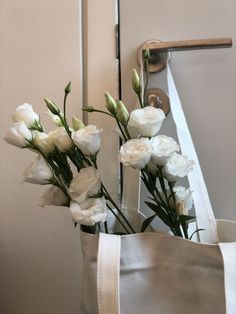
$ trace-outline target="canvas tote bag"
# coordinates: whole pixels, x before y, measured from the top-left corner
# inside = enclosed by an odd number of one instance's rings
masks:
[[[167,68],[167,77],[172,113],[176,126],[182,152],[196,161],[195,170],[188,176],[190,187],[194,191],[193,196],[196,214],[196,227],[207,229],[199,234],[198,243],[158,232],[148,232],[121,236],[102,233],[98,235],[93,235],[81,232],[81,242],[83,257],[83,273],[81,295],[82,299],[81,314],[198,314],[236,314],[236,223],[232,221],[220,220],[216,221],[211,206],[201,170],[170,69]],[[135,217],[137,229],[142,222],[143,217],[139,210],[139,188],[136,196],[128,183],[138,181],[138,172],[128,167],[125,175],[126,179],[124,199],[129,217]]]

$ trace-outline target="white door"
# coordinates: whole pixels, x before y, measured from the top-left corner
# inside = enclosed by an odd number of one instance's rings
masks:
[[[214,212],[217,218],[236,219],[236,143],[235,139],[236,133],[236,46],[230,49],[220,49],[178,52],[171,52],[170,64],[196,149],[208,189]],[[137,48],[146,41],[155,39],[163,41],[232,37],[234,42],[236,35],[236,2],[232,0],[204,0],[197,1],[189,0],[167,1],[143,0],[139,1],[131,0],[120,0],[120,45],[121,67],[121,94],[126,105],[132,108],[136,100],[132,90],[130,82],[132,68],[140,69],[137,63]],[[166,73],[165,71],[150,75],[149,87],[159,87],[167,91],[165,80]],[[172,127],[168,116],[167,127]],[[146,192],[142,188],[142,193]]]

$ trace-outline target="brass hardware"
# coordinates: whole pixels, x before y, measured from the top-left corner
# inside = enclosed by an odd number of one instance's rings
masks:
[[[142,53],[143,49],[149,49],[150,51],[151,59],[150,63],[149,72],[159,72],[165,68],[168,61],[168,52],[173,51],[197,50],[202,49],[228,48],[232,47],[232,38],[219,38],[217,39],[210,39],[188,40],[163,42],[157,40],[153,40],[145,42],[138,50],[138,61],[140,65],[141,63]]]
[[[151,89],[147,89],[145,103],[156,108],[159,108],[163,110],[166,116],[168,114],[170,110],[170,106],[169,97],[167,93],[166,93],[162,90],[158,88],[149,88]]]
[[[161,52],[163,53],[156,52],[156,50],[155,49],[159,47],[159,45],[161,42],[157,40],[151,40],[146,42],[141,46],[140,47],[138,51],[138,61],[139,65],[141,65],[142,55],[142,51],[145,49],[149,49],[151,58],[149,62],[149,72],[152,73],[159,72],[163,70],[166,66],[168,61],[169,61],[169,53],[167,52]]]

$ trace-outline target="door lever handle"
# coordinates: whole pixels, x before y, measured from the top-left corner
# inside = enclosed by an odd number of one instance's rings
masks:
[[[168,52],[173,51],[197,50],[205,49],[228,48],[232,47],[232,38],[216,38],[214,39],[203,39],[191,40],[171,41],[163,42],[156,40],[147,41],[139,48],[138,53],[138,61],[140,65],[141,63],[142,53],[144,49],[149,49],[151,58],[150,59],[150,63],[149,72],[158,72],[165,68],[168,61]]]

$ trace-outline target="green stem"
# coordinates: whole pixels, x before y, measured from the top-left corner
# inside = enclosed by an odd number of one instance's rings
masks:
[[[97,162],[97,154],[94,155],[90,157],[90,158],[94,167],[97,169],[98,169]]]
[[[67,153],[69,157],[72,162],[76,167],[78,172],[79,172],[81,168],[84,168],[83,164],[79,159],[78,161],[75,155],[75,151],[73,150],[71,151],[67,151]]]
[[[174,202],[175,207],[176,209],[176,202],[175,193],[173,189],[173,184],[169,182],[168,183],[172,197]]]
[[[152,178],[152,177],[147,169],[145,170],[141,170],[141,172],[144,176],[146,172],[147,175],[150,182],[151,180],[153,188],[153,189],[155,193],[153,193],[154,199],[156,196],[157,195],[162,205],[162,208],[163,206],[166,210],[167,208],[168,210],[167,205],[163,199],[159,191],[156,186],[156,184]]]
[[[108,230],[107,221],[105,221],[104,224],[105,231],[108,235],[109,234]]]
[[[93,113],[91,112],[96,112],[105,114],[110,116],[114,118],[115,117],[111,114],[105,111],[99,110],[93,108],[93,111],[87,111],[86,108],[82,108],[83,111],[89,112]]]
[[[149,66],[149,61],[147,57],[145,60],[146,77],[145,87],[144,87],[143,102],[143,103],[145,107],[146,92],[148,86],[149,78],[149,68],[148,70]]]
[[[127,228],[123,223],[121,219],[119,217],[111,207],[111,205],[110,207],[107,203],[107,206],[112,213],[116,218],[127,233],[128,234],[130,234],[130,232]]]
[[[102,188],[103,192],[107,198],[111,203],[117,210],[126,223],[129,227],[132,232],[135,233],[135,231],[131,225],[128,220],[125,216],[122,211],[116,204],[111,197],[103,184],[102,182]]]
[[[128,130],[127,125],[125,125],[124,128],[126,134],[129,140],[130,138],[131,140],[131,136]]]
[[[54,154],[47,157],[51,159],[51,160],[55,160],[62,175],[65,181],[68,187],[73,177],[73,174],[68,163],[68,161],[65,153],[63,153],[58,150],[57,150],[53,153]]]
[[[48,164],[53,174],[53,177],[55,181],[53,181],[53,185],[58,186],[64,193],[67,198],[69,204],[70,200],[70,197],[67,191],[67,188],[65,184],[60,177],[59,170],[56,164],[52,161],[36,146],[32,143],[31,142],[31,147],[39,152]]]
[[[173,232],[175,236],[178,236],[183,238],[183,236],[182,232],[180,228],[180,226],[176,226],[175,228],[174,226],[174,232]]]
[[[64,95],[63,108],[64,117],[66,120],[66,102],[68,94],[69,93],[65,93]]]
[[[174,225],[176,223],[177,219],[176,213],[173,212],[173,209],[171,205],[170,206],[169,198],[165,185],[164,177],[162,169],[162,167],[158,167],[159,171],[159,176],[158,176],[161,187],[164,193],[168,209],[169,209],[169,213],[172,221],[173,221]]]
[[[142,100],[141,94],[138,94],[138,98],[141,108],[145,107],[144,106]]]
[[[116,121],[122,135],[125,141],[127,141],[126,135],[125,134],[123,130],[117,117],[116,115],[115,117]]]

